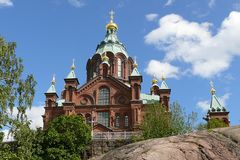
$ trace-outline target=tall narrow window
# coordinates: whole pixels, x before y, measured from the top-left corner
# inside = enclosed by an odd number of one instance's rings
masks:
[[[122,62],[120,58],[118,58],[118,64],[117,62],[118,66],[118,77],[122,77]]]
[[[73,87],[71,86],[69,86],[69,101],[72,102],[73,92]]]
[[[47,107],[48,105],[48,107],[52,107],[52,102],[49,98],[48,103]]]
[[[108,88],[104,87],[105,88],[101,88],[99,91],[98,102],[99,105],[109,105],[109,102],[110,92]]]
[[[86,123],[90,125],[91,125],[92,121],[92,118],[90,114],[88,112],[85,116],[86,120]]]
[[[134,84],[135,98],[136,99],[138,100],[139,98],[139,89],[138,84]]]
[[[129,122],[128,115],[125,115],[124,124],[125,127],[128,127],[129,126]]]
[[[96,68],[94,77],[98,75],[99,75],[99,66],[100,64],[99,59],[96,63]]]
[[[120,127],[120,114],[116,114],[115,126],[118,127]]]
[[[109,113],[107,112],[98,112],[97,115],[97,122],[107,127],[109,127]]]

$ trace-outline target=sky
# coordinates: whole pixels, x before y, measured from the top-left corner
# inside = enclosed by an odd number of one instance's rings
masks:
[[[239,70],[240,66],[240,0],[135,0],[43,0],[39,1],[27,0],[22,1],[16,0],[0,0],[0,34],[8,41],[13,41],[17,42],[16,54],[23,59],[25,68],[24,75],[33,74],[37,81],[36,94],[32,110],[28,112],[33,122],[32,128],[43,125],[41,117],[45,100],[44,94],[49,87],[53,74],[56,74],[56,88],[59,96],[64,86],[64,79],[69,73],[73,58],[75,59],[76,73],[81,85],[86,82],[86,62],[95,52],[97,45],[105,36],[105,26],[109,21],[109,12],[112,8],[115,12],[114,20],[118,25],[118,36],[122,43],[126,46],[128,54],[133,57],[137,56],[137,61],[139,65],[139,70],[143,76],[142,93],[149,93],[152,78],[154,74],[160,80],[163,73],[166,77],[168,86],[172,89],[170,103],[178,101],[188,114],[193,111],[198,113],[198,122],[203,122],[202,118],[206,113],[211,99],[209,82],[213,80],[217,96],[230,113],[231,126],[240,124],[240,90],[239,86],[240,74]]]

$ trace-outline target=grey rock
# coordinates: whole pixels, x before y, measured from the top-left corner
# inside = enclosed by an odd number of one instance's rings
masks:
[[[188,134],[163,138],[152,139],[139,142],[127,145],[121,147],[111,151],[99,157],[92,158],[92,160],[240,160],[240,126],[236,127],[231,127],[227,128],[215,129],[211,131],[203,131],[195,133]]]

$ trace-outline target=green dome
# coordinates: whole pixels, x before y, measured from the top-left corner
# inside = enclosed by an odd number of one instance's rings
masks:
[[[115,30],[111,29],[109,29],[106,34],[104,40],[100,42],[100,45],[99,43],[96,50],[96,54],[100,54],[101,55],[106,52],[112,52],[114,55],[118,53],[123,53],[127,58],[128,56],[125,46],[120,42],[118,38]]]

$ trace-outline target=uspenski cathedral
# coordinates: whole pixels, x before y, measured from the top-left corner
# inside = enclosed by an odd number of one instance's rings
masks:
[[[163,77],[160,85],[158,85],[158,80],[155,78],[153,79],[149,94],[141,93],[141,85],[143,78],[141,74],[138,70],[138,64],[127,52],[127,50],[123,43],[121,43],[117,35],[118,27],[114,21],[113,12],[110,12],[110,21],[106,26],[106,33],[104,38],[97,46],[95,54],[87,60],[86,66],[87,74],[87,79],[85,84],[80,85],[77,77],[75,73],[75,66],[73,61],[70,72],[64,80],[65,82],[64,88],[59,98],[55,88],[55,78],[54,76],[50,87],[45,94],[46,97],[45,110],[43,117],[44,128],[47,128],[49,121],[60,115],[78,115],[83,117],[88,124],[92,125],[93,132],[108,132],[131,131],[138,130],[143,119],[147,104],[158,102],[163,105],[167,112],[169,110],[170,96],[171,90],[168,86],[164,77]],[[222,107],[217,98],[214,91],[212,91],[212,102],[208,113],[205,118],[207,121],[213,116],[219,117],[229,124],[228,117],[228,113],[224,107]]]

